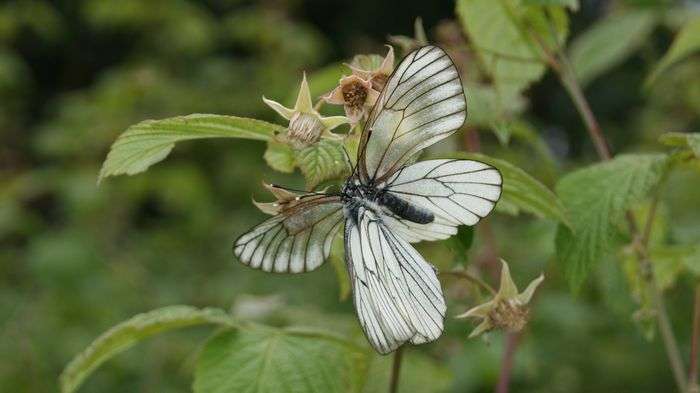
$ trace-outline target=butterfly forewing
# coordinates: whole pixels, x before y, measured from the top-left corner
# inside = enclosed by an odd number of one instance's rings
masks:
[[[411,53],[399,64],[388,81],[369,117],[361,139],[359,163],[360,174],[363,182],[381,181],[405,164],[410,158],[423,149],[448,136],[462,126],[466,118],[466,102],[458,72],[449,56],[440,48],[433,46],[426,46]]]
[[[320,266],[329,255],[333,237],[338,232],[343,220],[343,206],[338,196],[330,196],[309,195],[301,197],[300,202],[293,207],[265,221],[240,237],[235,242],[233,247],[234,253],[243,263],[251,267],[269,272],[290,273],[299,273],[313,270]]]

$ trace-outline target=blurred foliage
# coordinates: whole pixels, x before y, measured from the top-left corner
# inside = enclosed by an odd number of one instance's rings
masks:
[[[259,98],[264,94],[292,105],[303,69],[308,73],[313,98],[331,89],[344,71],[341,64],[359,53],[384,54],[387,35],[397,35],[407,48],[425,38],[446,48],[461,69],[469,106],[468,128],[428,152],[432,157],[475,148],[474,135],[482,152],[505,164],[513,177],[510,205],[507,197],[484,229],[479,227],[458,248],[447,242],[418,244],[419,251],[443,271],[462,264],[492,283],[488,263],[494,248],[511,266],[516,282],[547,272],[515,359],[512,392],[666,392],[673,383],[661,342],[653,337],[644,285],[626,248],[606,253],[593,243],[584,262],[589,278],[576,296],[570,294],[566,267],[555,253],[554,236],[569,230],[557,223],[566,221],[551,188],[559,192],[574,231],[600,225],[624,246],[630,240],[615,219],[628,206],[642,219],[649,207],[645,197],[657,174],[635,172],[647,162],[621,159],[594,166],[595,156],[582,122],[548,62],[548,53],[533,47],[529,31],[541,34],[546,50],[568,52],[590,102],[616,153],[672,152],[679,161],[665,179],[651,250],[683,355],[687,355],[690,330],[691,288],[697,283],[700,234],[700,169],[697,137],[679,133],[700,130],[700,64],[697,29],[698,5],[690,1],[629,1],[595,2],[517,0],[383,3],[365,0],[355,2],[212,0],[117,0],[58,2],[11,0],[0,3],[0,228],[0,385],[5,392],[56,392],[61,369],[101,333],[122,321],[137,335],[144,332],[130,325],[130,316],[179,303],[218,308],[236,320],[267,325],[265,334],[284,334],[284,349],[270,361],[285,362],[292,356],[315,358],[314,352],[347,360],[346,348],[330,339],[295,353],[308,339],[289,326],[323,329],[366,347],[350,301],[346,300],[348,289],[336,283],[345,277],[340,255],[312,274],[282,276],[247,269],[234,260],[229,247],[233,239],[263,218],[250,199],[263,200],[262,180],[303,189],[304,175],[275,172],[294,167],[285,149],[267,149],[264,141],[219,138],[178,144],[167,161],[133,177],[118,177],[95,186],[100,167],[117,135],[145,120],[204,113],[250,117],[285,126]],[[258,343],[270,338],[259,331],[221,331],[201,348],[212,327],[193,327],[154,337],[111,359],[82,385],[81,392],[141,391],[180,392],[203,387],[201,361],[216,363],[220,357],[259,356]],[[491,345],[465,339],[472,325],[447,317],[445,335],[433,344],[407,349],[401,384],[402,391],[487,392],[496,384],[503,347],[500,332],[491,335]],[[467,282],[451,278],[443,281],[451,316],[484,300]],[[366,353],[363,346],[365,391],[385,391],[391,359]],[[579,186],[582,178],[595,177],[601,185],[619,184],[612,194]],[[321,363],[308,373],[353,374],[352,370]],[[609,212],[583,212],[579,200],[599,201]],[[541,193],[546,199],[528,200],[523,189]],[[424,31],[412,24],[421,15]]]

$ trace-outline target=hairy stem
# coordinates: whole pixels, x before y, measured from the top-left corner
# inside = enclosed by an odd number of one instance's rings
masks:
[[[647,246],[658,201],[658,192],[652,202],[652,206],[644,228],[641,233],[633,214],[628,211],[626,215],[630,232],[638,245],[637,250],[638,262],[644,278],[650,288],[656,311],[657,321],[662,339],[669,361],[677,387],[680,392],[686,392],[686,380],[681,355],[673,331],[663,297],[662,293],[657,284],[652,264],[649,258]],[[558,51],[556,56],[548,56],[549,61],[572,100],[584,123],[591,139],[601,160],[606,161],[613,157],[606,139],[592,110],[576,78],[569,60],[562,51]]]
[[[612,156],[609,146],[597,120],[590,107],[589,103],[585,97],[566,56],[559,56],[559,67],[555,68],[564,87],[572,100],[586,127],[588,133],[592,141],[599,156],[603,160],[610,160]]]
[[[505,340],[505,346],[501,363],[501,368],[499,374],[498,383],[496,387],[495,393],[508,393],[509,389],[510,377],[514,363],[514,359],[517,347],[521,336],[521,332],[516,332],[512,333],[508,333]]]
[[[394,393],[398,392],[399,378],[401,365],[402,361],[403,347],[399,347],[393,354],[393,361],[392,370],[389,388],[389,393]]]

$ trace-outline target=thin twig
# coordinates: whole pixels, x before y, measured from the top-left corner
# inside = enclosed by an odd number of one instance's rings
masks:
[[[510,376],[512,371],[516,351],[522,332],[507,333],[506,338],[505,347],[503,353],[498,381],[495,392],[498,393],[508,393],[510,380]]]
[[[697,393],[700,389],[698,386],[698,362],[700,334],[700,284],[697,284],[695,290],[692,336],[691,341],[690,364],[688,374],[689,374],[688,391],[690,393]]]
[[[393,358],[393,363],[391,376],[389,388],[389,393],[394,393],[398,392],[399,378],[401,365],[402,361],[403,347],[399,347],[394,353]]]
[[[583,120],[589,135],[595,147],[598,154],[602,160],[610,160],[612,156],[609,146],[597,120],[591,109],[589,104],[583,93],[570,64],[566,56],[559,56],[560,65],[558,74],[563,85],[574,102],[576,108]]]
[[[482,280],[464,270],[454,270],[452,271],[440,272],[440,275],[452,276],[465,279],[475,284],[479,287],[488,291],[491,295],[495,295],[496,291],[492,287]]]
[[[664,344],[669,361],[679,392],[686,392],[686,379],[680,352],[673,332],[671,323],[665,305],[662,294],[655,280],[650,281],[652,295],[657,316],[660,334]]]

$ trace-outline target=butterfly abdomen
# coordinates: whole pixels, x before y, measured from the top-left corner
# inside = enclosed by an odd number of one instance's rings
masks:
[[[379,204],[388,208],[392,212],[402,218],[419,224],[427,224],[433,222],[434,218],[433,213],[414,204],[388,192],[382,192],[379,196],[377,200]]]

